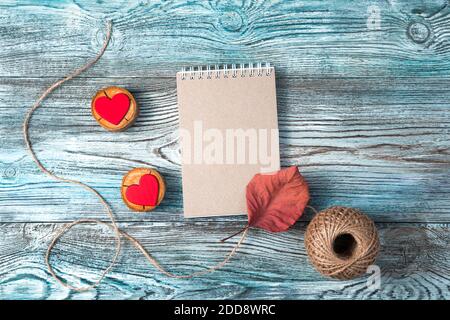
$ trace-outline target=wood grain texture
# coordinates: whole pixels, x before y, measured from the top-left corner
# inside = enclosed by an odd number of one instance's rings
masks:
[[[368,276],[348,281],[341,281],[324,278],[309,265],[303,243],[305,224],[298,224],[288,232],[275,234],[253,229],[237,255],[224,269],[211,274],[187,280],[169,278],[159,273],[129,244],[125,245],[118,264],[100,287],[89,292],[79,293],[67,291],[50,278],[43,262],[43,255],[52,236],[60,228],[61,224],[9,223],[0,225],[0,275],[0,298],[71,299],[89,298],[150,299],[229,299],[233,298],[248,299],[405,299],[449,299],[450,241],[448,225],[390,224],[379,224],[382,248],[380,257],[376,263],[381,269],[381,282],[378,290],[367,287]],[[122,223],[124,230],[139,239],[150,252],[168,269],[181,274],[196,270],[202,270],[209,264],[218,263],[232,247],[232,243],[223,244],[219,242],[220,238],[239,229],[242,225],[238,223],[206,223],[202,222],[174,223],[148,223]],[[81,226],[67,234],[55,249],[52,261],[56,263],[56,271],[72,283],[86,284],[95,279],[101,269],[106,267],[113,253],[114,239],[108,231],[96,226]],[[81,282],[76,281],[77,276],[82,278]],[[206,230],[208,237],[202,235]]]
[[[450,116],[448,109],[450,78],[420,80],[375,78],[357,79],[321,79],[285,78],[278,76],[278,107],[282,166],[298,165],[311,187],[311,204],[318,208],[339,205],[359,207],[378,221],[447,222],[450,212],[450,152]],[[32,139],[40,159],[58,174],[77,179],[97,187],[113,206],[119,219],[129,221],[143,218],[129,212],[120,199],[120,187],[122,176],[133,167],[154,166],[163,174],[167,183],[166,200],[150,215],[144,218],[153,220],[182,219],[181,184],[175,78],[131,78],[123,79],[85,78],[75,80],[56,92],[35,115],[31,124]],[[49,180],[34,165],[24,149],[19,118],[49,81],[45,79],[8,79],[0,83],[3,103],[0,107],[3,121],[0,130],[3,141],[3,155],[1,160],[0,221],[67,221],[82,216],[100,218],[106,217],[98,203],[81,189]],[[90,98],[98,87],[116,84],[129,89],[140,103],[141,113],[134,126],[124,133],[106,133],[92,118],[89,107]],[[17,104],[17,91],[22,91],[21,105]]]
[[[0,299],[108,299],[226,298],[297,299],[449,299],[450,147],[450,6],[447,0],[345,1],[174,1],[3,0],[0,9]],[[108,200],[122,226],[138,238],[171,270],[186,272],[220,260],[232,244],[220,245],[217,240],[241,228],[247,217],[203,218],[185,222],[182,215],[175,74],[182,66],[227,63],[272,62],[276,68],[282,166],[297,165],[311,186],[311,205],[320,209],[335,205],[359,207],[379,223],[383,248],[378,264],[383,272],[380,290],[368,291],[365,278],[342,282],[322,278],[308,265],[302,242],[305,224],[311,217],[309,211],[292,231],[277,235],[254,230],[240,253],[223,271],[193,280],[173,280],[159,275],[129,245],[125,247],[120,263],[97,290],[83,293],[68,292],[50,279],[42,257],[53,233],[65,222],[80,218],[107,218],[98,201],[79,188],[51,181],[36,168],[25,151],[21,132],[24,113],[49,85],[93,57],[102,45],[106,18],[114,21],[112,40],[103,58],[89,71],[55,91],[31,120],[31,138],[44,164],[60,175],[81,180],[98,189]],[[77,276],[90,282],[109,261],[113,239],[87,227],[80,227],[78,234],[68,233],[52,258],[56,269],[72,281]],[[109,85],[123,86],[133,93],[142,110],[133,128],[121,133],[107,133],[91,119],[89,101],[98,88]],[[122,175],[137,166],[154,166],[164,177],[168,186],[164,201],[154,212],[140,216],[130,212],[119,198]]]
[[[72,69],[74,64],[81,64],[100,48],[104,31],[103,19],[114,19],[115,25],[112,44],[97,68],[89,73],[98,76],[149,76],[162,75],[171,77],[182,65],[263,61],[273,62],[278,70],[289,75],[364,76],[424,76],[450,75],[449,12],[447,0],[419,1],[400,0],[392,1],[353,0],[349,1],[245,1],[241,0],[221,1],[103,1],[99,3],[86,0],[43,1],[29,0],[2,4],[0,23],[2,45],[16,54],[2,54],[1,76],[58,76]],[[380,24],[370,25],[374,10],[379,13]],[[424,26],[408,33],[410,24],[416,22]]]

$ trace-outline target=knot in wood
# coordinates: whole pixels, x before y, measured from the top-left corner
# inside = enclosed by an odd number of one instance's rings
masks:
[[[414,42],[420,44],[426,42],[430,36],[431,32],[429,26],[422,22],[415,21],[415,22],[410,23],[407,30],[407,33],[410,39]]]
[[[242,27],[244,23],[244,19],[241,14],[239,10],[235,9],[226,9],[220,17],[219,20],[220,25],[227,31],[231,32],[235,32],[239,31]]]

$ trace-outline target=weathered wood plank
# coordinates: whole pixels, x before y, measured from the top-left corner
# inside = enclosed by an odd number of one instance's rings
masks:
[[[278,77],[278,101],[282,165],[298,165],[310,183],[312,194],[312,205],[321,208],[337,204],[359,207],[379,221],[448,222],[450,217],[450,139],[450,114],[448,110],[450,78],[431,78],[426,81],[407,78],[390,79],[370,78],[329,79],[287,78]],[[39,156],[48,167],[61,175],[82,180],[99,189],[113,206],[119,219],[125,221],[146,219],[157,220],[180,220],[182,211],[178,137],[177,131],[178,123],[175,80],[171,78],[84,78],[75,80],[53,94],[36,113],[31,125],[32,139]],[[82,217],[105,217],[98,202],[81,189],[52,181],[38,171],[25,150],[21,131],[22,115],[51,80],[42,79],[2,78],[0,82],[1,103],[0,112],[2,119],[0,130],[2,153],[0,160],[0,221],[66,221]],[[125,86],[135,94],[142,111],[136,125],[122,133],[109,133],[97,125],[91,116],[89,106],[91,96],[99,87],[112,84]],[[143,216],[130,213],[121,201],[119,187],[122,176],[130,168],[143,165],[156,167],[166,176],[168,187],[167,198],[156,212]]]
[[[114,19],[113,38],[104,58],[86,74],[58,90],[37,114],[32,123],[33,139],[40,156],[48,166],[60,174],[81,180],[98,188],[109,201],[125,229],[143,241],[159,260],[171,270],[185,272],[219,261],[231,246],[218,244],[217,240],[244,225],[245,217],[182,221],[179,157],[176,129],[178,124],[174,75],[183,65],[269,61],[277,66],[282,165],[298,164],[311,185],[312,205],[321,208],[336,204],[359,207],[380,222],[449,222],[450,212],[449,102],[450,66],[450,8],[446,0],[422,1],[236,1],[218,2],[192,1],[112,1],[66,0],[60,1],[6,0],[0,3],[0,220],[0,228],[0,298],[30,299],[131,298],[157,299],[176,298],[286,298],[449,299],[449,225],[389,223],[379,224],[384,248],[378,263],[383,273],[381,290],[368,291],[365,278],[341,283],[321,278],[307,263],[303,245],[304,221],[285,234],[268,234],[254,230],[237,258],[221,272],[189,281],[168,279],[157,273],[127,244],[120,262],[104,284],[96,290],[82,294],[66,291],[49,278],[43,262],[46,245],[61,223],[20,223],[33,221],[62,222],[82,217],[106,218],[97,202],[80,189],[49,181],[33,166],[23,147],[21,124],[24,112],[49,84],[93,56],[101,46],[105,19]],[[85,282],[91,280],[107,265],[114,239],[92,232],[92,228],[80,228],[78,234],[69,234],[55,252],[54,263],[70,280],[79,275]],[[135,93],[143,111],[136,125],[129,131],[115,135],[103,131],[90,118],[88,106],[90,97],[97,88],[108,84],[124,85]],[[153,165],[164,173],[169,187],[166,200],[156,212],[143,216],[130,213],[121,202],[118,187],[123,173],[137,165]]]
[[[97,76],[170,76],[183,65],[215,63],[273,62],[284,75],[371,76],[433,76],[450,74],[449,7],[446,0],[422,1],[374,1],[370,0],[336,1],[230,1],[224,2],[186,1],[103,1],[99,3],[87,0],[43,1],[2,1],[0,8],[0,76],[57,77],[82,64],[100,48],[104,31],[104,19],[113,19],[115,23],[112,44],[99,64],[90,74]]]
[[[298,224],[286,233],[272,234],[257,230],[252,231],[239,253],[223,270],[204,276],[188,280],[172,279],[160,274],[129,244],[125,244],[119,263],[105,281],[97,289],[84,293],[69,292],[50,278],[43,262],[44,253],[52,236],[62,224],[20,223],[0,224],[0,299],[69,299],[92,298],[141,299],[234,299],[310,299],[314,298],[343,299],[449,299],[450,241],[449,225],[395,224],[378,224],[383,247],[377,263],[381,270],[381,283],[379,289],[367,288],[367,277],[349,281],[336,281],[321,277],[308,263],[303,243],[305,224]],[[126,223],[122,225],[126,231],[140,240],[162,264],[172,271],[182,274],[194,270],[202,270],[206,266],[221,260],[232,245],[218,243],[220,238],[238,229],[241,223]],[[92,281],[102,268],[106,267],[113,252],[114,241],[110,234],[101,234],[102,228],[93,226],[80,226],[65,236],[55,249],[52,259],[57,272],[72,282],[77,276],[82,278],[84,284]]]

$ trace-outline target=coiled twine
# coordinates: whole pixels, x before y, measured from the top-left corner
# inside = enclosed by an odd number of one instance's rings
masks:
[[[367,268],[375,262],[380,246],[378,232],[374,223],[370,218],[356,209],[346,207],[334,206],[320,212],[312,219],[307,228],[305,236],[305,245],[310,261],[319,272],[326,276],[343,280],[355,278],[367,272]]]

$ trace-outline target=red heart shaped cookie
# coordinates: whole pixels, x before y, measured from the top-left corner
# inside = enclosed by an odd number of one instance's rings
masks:
[[[91,102],[91,108],[92,114],[96,121],[105,129],[116,132],[124,130],[130,126],[134,122],[138,115],[139,109],[133,95],[127,90],[123,88],[114,86],[103,88],[97,91]]]
[[[125,193],[126,199],[132,203],[137,205],[148,206],[155,206],[157,203],[159,192],[159,184],[157,179],[154,175],[150,174],[145,174],[139,179],[139,184],[135,184],[128,187]]]
[[[131,170],[123,177],[121,189],[121,195],[124,202],[129,208],[135,211],[143,212],[152,210],[160,204],[164,197],[166,188],[164,180],[160,173],[156,170],[151,168],[136,168]]]
[[[94,101],[94,106],[95,110],[102,118],[111,123],[117,126],[123,119],[128,112],[130,107],[130,100],[128,96],[123,93],[119,93],[110,98],[106,96],[100,97]]]

